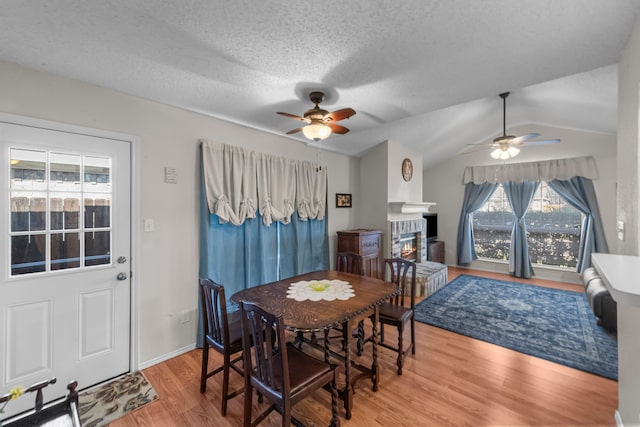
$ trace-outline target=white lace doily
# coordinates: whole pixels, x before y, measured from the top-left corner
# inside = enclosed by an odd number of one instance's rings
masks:
[[[333,280],[320,280],[302,281],[291,284],[287,291],[287,298],[291,298],[297,301],[302,301],[309,300],[314,301],[325,300],[330,301],[337,300],[346,300],[356,295],[355,294],[349,282],[335,279]]]

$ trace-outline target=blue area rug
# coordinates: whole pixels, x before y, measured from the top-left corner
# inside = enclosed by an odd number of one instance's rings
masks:
[[[600,327],[583,293],[539,287],[532,285],[461,275],[416,306],[416,320],[454,332],[611,379],[617,380],[617,337]]]

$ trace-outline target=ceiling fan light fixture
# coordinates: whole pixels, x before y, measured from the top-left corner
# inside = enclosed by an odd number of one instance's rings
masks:
[[[508,148],[502,147],[497,148],[490,153],[491,157],[495,159],[506,160],[514,157],[518,155],[520,151],[519,147],[509,146]]]
[[[307,138],[316,142],[326,139],[332,134],[345,134],[349,132],[349,129],[336,123],[337,122],[351,117],[357,113],[351,108],[344,108],[331,112],[329,112],[319,107],[324,98],[324,93],[318,91],[310,92],[309,98],[315,105],[314,107],[305,111],[302,117],[294,114],[283,112],[277,112],[277,114],[303,122],[308,123],[308,125],[299,127],[288,131],[287,135],[295,134],[302,131],[303,135]]]
[[[500,148],[497,148],[490,153],[491,157],[495,159],[499,159],[501,156],[503,152]]]
[[[306,138],[311,139],[309,140],[319,141],[323,140],[327,138],[331,135],[332,131],[330,127],[324,124],[320,123],[312,123],[302,128],[302,131]]]
[[[519,154],[520,150],[519,148],[512,146],[510,146],[507,151],[508,154],[510,158],[512,158]]]

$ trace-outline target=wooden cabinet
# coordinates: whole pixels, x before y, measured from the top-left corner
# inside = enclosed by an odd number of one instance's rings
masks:
[[[445,254],[444,241],[433,241],[428,243],[428,260],[433,262],[444,263],[445,261]]]
[[[360,229],[353,230],[337,231],[338,236],[337,252],[350,251],[363,256],[365,275],[377,278],[382,278],[384,274],[383,267],[384,260],[382,254],[382,232],[378,230]]]

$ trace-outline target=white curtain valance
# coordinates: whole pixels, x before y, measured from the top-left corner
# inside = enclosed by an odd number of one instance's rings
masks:
[[[255,218],[257,207],[257,182],[256,178],[257,162],[255,153],[237,147],[221,144],[214,144],[202,142],[202,151],[204,171],[204,182],[209,211],[219,216],[221,223],[230,222],[234,225],[240,225],[248,218]]]
[[[521,182],[526,180],[535,182],[548,181],[555,179],[566,180],[576,176],[592,179],[598,179],[598,173],[595,160],[591,155],[586,157],[550,160],[534,162],[518,163],[495,165],[466,167],[463,176],[463,185],[472,182],[475,184],[481,184],[485,182],[492,183]]]
[[[291,215],[297,210],[301,220],[314,219],[324,219],[326,206],[326,169],[310,162],[292,160],[282,157],[259,153],[233,146],[201,140],[202,149],[205,192],[210,213],[218,215],[221,223],[230,222],[234,225],[241,225],[247,218],[255,218],[258,208],[265,225],[269,225],[275,220],[286,224],[290,222]]]

